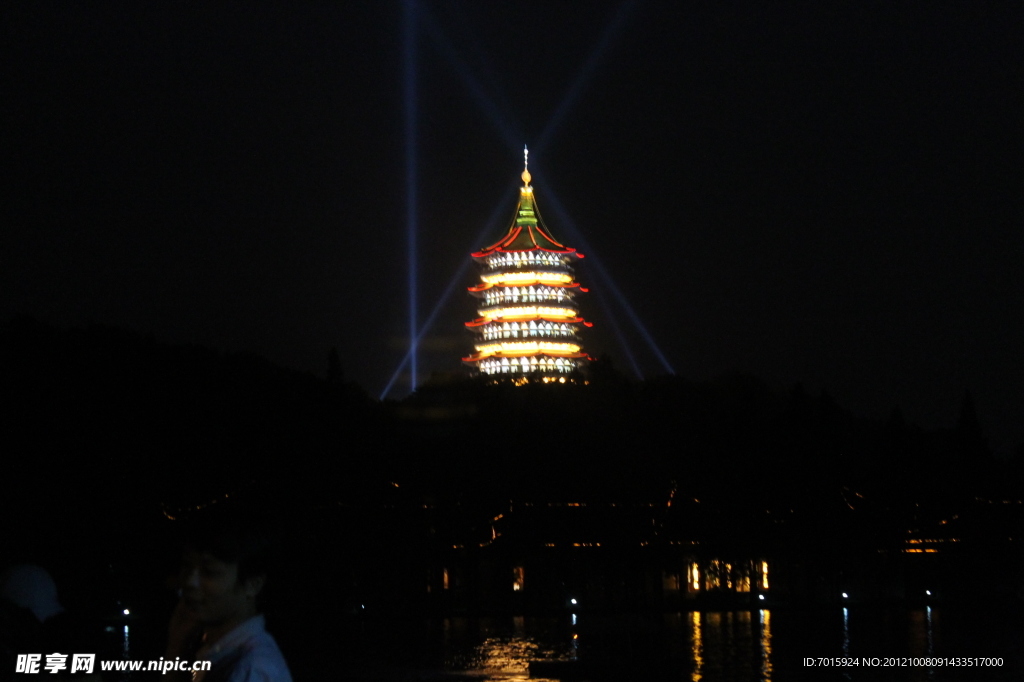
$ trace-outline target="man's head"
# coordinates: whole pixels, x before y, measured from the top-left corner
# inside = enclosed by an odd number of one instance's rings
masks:
[[[266,526],[255,519],[239,513],[219,512],[204,515],[191,522],[187,528],[179,580],[184,604],[203,624],[215,624],[242,621],[258,613],[257,600],[266,582],[270,561],[270,534]]]
[[[58,600],[56,584],[50,574],[42,567],[30,564],[22,564],[11,567],[0,576],[0,597],[9,601],[19,607],[28,609],[41,624],[64,610]]]

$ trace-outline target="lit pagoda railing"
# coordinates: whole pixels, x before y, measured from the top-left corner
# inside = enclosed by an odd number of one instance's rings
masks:
[[[564,255],[545,251],[528,251],[526,252],[510,252],[499,253],[489,257],[484,260],[485,267],[491,270],[495,269],[533,267],[550,267],[564,269],[571,269],[565,261]]]
[[[528,322],[511,322],[495,323],[485,326],[482,330],[480,336],[484,340],[527,338],[556,338],[568,340],[572,340],[577,338],[574,325],[562,323],[555,323],[544,321],[532,321]]]
[[[511,287],[502,287],[489,290],[482,295],[485,305],[492,305],[502,303],[537,302],[569,302],[573,296],[562,287],[541,286]]]

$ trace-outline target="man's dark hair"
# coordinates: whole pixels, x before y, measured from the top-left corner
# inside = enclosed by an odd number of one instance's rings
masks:
[[[203,553],[208,553],[223,562],[238,564],[238,579],[243,582],[254,577],[266,576],[272,572],[275,556],[275,532],[268,520],[247,510],[217,507],[201,511],[184,523],[182,546]]]

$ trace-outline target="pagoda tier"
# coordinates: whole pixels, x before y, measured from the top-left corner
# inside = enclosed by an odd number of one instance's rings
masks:
[[[581,326],[592,326],[580,317],[576,299],[578,293],[588,291],[576,282],[572,264],[584,255],[555,240],[540,218],[530,181],[530,174],[527,169],[522,175],[523,183],[515,216],[505,236],[490,246],[472,254],[480,268],[480,284],[467,288],[478,301],[478,318],[465,324],[476,336],[475,352],[462,360],[484,375],[515,380],[535,378],[542,381],[563,380],[589,359],[580,343],[579,333]]]

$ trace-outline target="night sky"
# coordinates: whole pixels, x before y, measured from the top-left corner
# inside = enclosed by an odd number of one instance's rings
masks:
[[[618,288],[676,373],[697,380],[735,371],[757,374],[782,391],[799,382],[864,415],[883,418],[898,404],[909,420],[930,428],[954,424],[964,390],[970,389],[993,448],[1006,454],[1024,440],[1024,235],[1024,13],[1017,3],[696,3],[421,2],[414,46],[406,44],[403,3],[18,3],[2,8],[0,314],[26,313],[60,327],[95,322],[154,334],[158,340],[259,353],[282,365],[324,374],[330,347],[337,346],[347,376],[378,396],[408,347],[406,49],[415,56],[419,319],[428,315],[473,251],[498,239],[512,217],[525,143],[541,212],[555,236],[588,254],[577,274],[593,292],[583,302],[583,314],[597,324],[584,343],[591,355],[607,354],[627,374],[666,371],[612,291]],[[467,267],[424,340],[418,372],[459,371],[473,341],[461,324],[477,315],[466,289],[476,275]],[[390,396],[410,391],[406,372]]]

